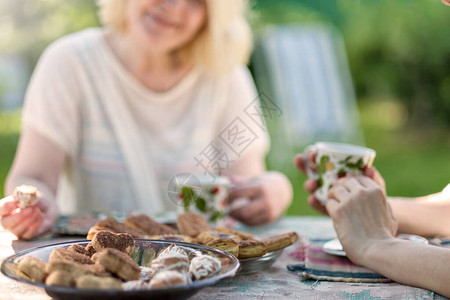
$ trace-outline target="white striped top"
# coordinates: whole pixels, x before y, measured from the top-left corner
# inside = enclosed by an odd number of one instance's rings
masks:
[[[149,90],[127,71],[109,47],[104,38],[105,30],[94,28],[67,36],[53,43],[43,54],[34,72],[27,93],[23,113],[23,124],[32,127],[64,150],[68,159],[58,187],[58,203],[62,213],[70,213],[87,211],[128,213],[138,211],[150,213],[176,210],[176,206],[167,196],[167,187],[169,180],[179,173],[203,174],[207,172],[218,174],[218,166],[223,166],[219,173],[224,173],[231,162],[235,166],[244,165],[251,160],[263,160],[268,148],[268,135],[255,116],[255,110],[259,106],[256,90],[250,74],[244,66],[240,66],[224,76],[212,78],[196,67],[189,73],[171,90],[159,93]],[[142,139],[145,158],[135,164],[148,166],[155,175],[156,182],[143,181],[158,190],[156,199],[139,195],[133,187],[130,169],[120,136],[114,128],[113,119],[121,116],[112,116],[105,105],[114,105],[113,98],[121,101],[137,128]],[[245,170],[242,175],[255,175],[253,171],[240,167]]]

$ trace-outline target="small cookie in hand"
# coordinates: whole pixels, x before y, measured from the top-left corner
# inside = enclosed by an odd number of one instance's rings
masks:
[[[134,248],[135,243],[133,238],[130,234],[126,233],[120,233],[116,234],[106,230],[102,230],[97,232],[93,238],[91,242],[92,246],[96,252],[100,252],[104,249],[108,248],[112,248],[130,254]]]
[[[265,244],[259,241],[255,240],[246,240],[238,243],[239,247],[239,252],[238,257],[239,259],[244,258],[259,257],[264,255],[268,252],[267,251]]]
[[[283,234],[276,236],[264,239],[261,241],[266,245],[268,253],[269,252],[271,252],[282,249],[294,243],[298,240],[298,234],[294,232],[288,232],[290,233]]]
[[[198,236],[201,232],[206,231],[210,231],[211,229],[206,219],[203,215],[195,213],[184,213],[177,216],[177,226],[181,234],[188,235],[186,236],[194,237]]]
[[[46,271],[46,263],[41,260],[35,257],[27,256],[26,256],[20,260],[18,266],[19,270],[23,272],[26,275],[34,282],[43,283],[47,274]]]
[[[35,186],[27,185],[21,185],[17,187],[16,187],[13,193],[13,197],[19,207],[23,209],[24,208],[31,206],[37,203],[38,198],[37,197],[37,189]]]

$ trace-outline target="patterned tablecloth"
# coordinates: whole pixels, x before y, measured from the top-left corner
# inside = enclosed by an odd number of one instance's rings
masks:
[[[293,249],[287,248],[271,267],[263,271],[248,275],[239,275],[221,282],[213,286],[204,288],[190,299],[231,299],[235,300],[242,299],[446,299],[430,291],[418,288],[411,287],[396,283],[365,284],[361,283],[351,283],[302,280],[296,273],[290,272],[286,269],[286,265],[297,263],[296,259],[287,254]],[[289,231],[296,231],[299,235],[309,238],[334,238],[335,234],[329,219],[324,217],[286,217],[279,221],[263,227],[255,228],[242,227],[238,228],[260,236],[270,236]],[[43,289],[38,288],[11,280],[3,275],[0,275],[0,299],[50,299]],[[0,231],[0,258],[2,259],[14,253],[28,248],[69,239],[55,239],[26,242],[15,240],[13,235],[4,231]]]

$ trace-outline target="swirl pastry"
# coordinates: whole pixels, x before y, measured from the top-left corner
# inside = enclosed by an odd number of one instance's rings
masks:
[[[267,253],[267,249],[264,243],[261,242],[256,240],[246,240],[238,243],[239,249],[238,259],[239,258],[245,258],[258,257],[262,256]]]
[[[290,233],[283,234],[276,236],[264,239],[262,241],[266,246],[267,247],[267,251],[270,252],[282,249],[294,243],[298,240],[298,236],[297,233],[293,232],[288,232]]]
[[[239,248],[238,243],[234,240],[230,238],[218,238],[220,239],[211,240],[204,245],[208,246],[222,250],[231,254],[237,257],[239,254]]]
[[[50,262],[56,259],[57,260],[64,260],[73,261],[82,264],[94,264],[90,257],[86,256],[86,255],[63,248],[56,248],[50,253],[49,262]]]
[[[233,234],[220,232],[216,231],[204,231],[199,234],[196,239],[202,244],[206,244],[211,241],[219,239],[231,239],[237,242],[238,242],[242,240],[240,237]]]
[[[138,264],[126,253],[116,249],[111,248],[107,248],[93,255],[92,259],[97,263],[103,266],[110,272],[116,275],[126,281],[139,279],[140,273],[140,269]]]
[[[20,260],[18,266],[19,270],[21,271],[30,278],[33,282],[37,282],[40,283],[44,282],[46,275],[46,263],[41,260],[37,258],[29,256],[26,256]]]

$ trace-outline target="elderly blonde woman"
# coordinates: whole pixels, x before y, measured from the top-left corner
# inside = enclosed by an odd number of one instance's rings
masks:
[[[235,218],[251,225],[263,224],[279,218],[291,201],[291,185],[284,175],[274,172],[265,172],[264,157],[268,147],[268,137],[258,116],[257,94],[252,79],[245,65],[251,50],[251,34],[245,18],[246,4],[244,0],[100,0],[99,15],[104,27],[89,29],[62,38],[51,45],[42,56],[34,72],[27,93],[23,113],[23,130],[14,162],[6,183],[6,194],[11,195],[16,186],[26,184],[38,186],[38,204],[20,210],[10,195],[0,202],[1,225],[21,238],[31,238],[51,228],[60,212],[69,213],[84,211],[129,213],[135,211],[154,213],[175,210],[177,205],[167,197],[168,181],[179,173],[206,174],[212,176],[225,173],[237,179],[229,200],[243,204],[231,213]]]

